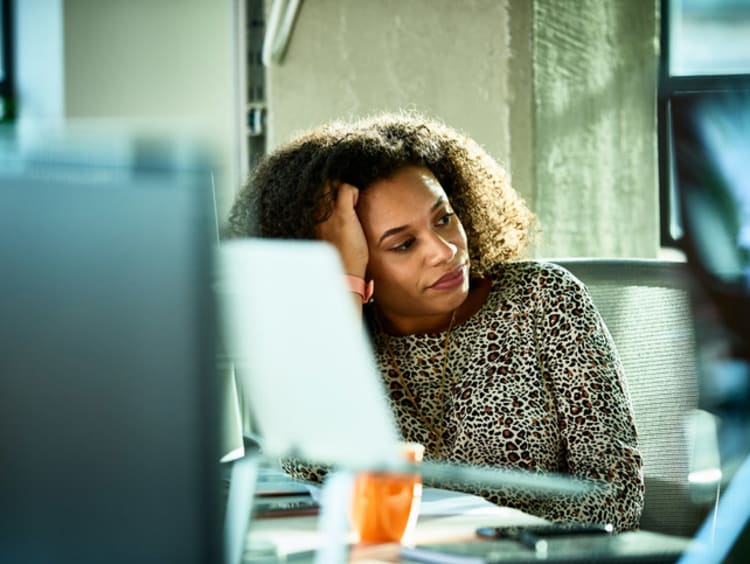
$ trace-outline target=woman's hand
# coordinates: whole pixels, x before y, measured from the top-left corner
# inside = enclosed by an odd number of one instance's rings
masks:
[[[331,216],[316,226],[316,235],[317,239],[332,243],[338,250],[346,273],[364,278],[369,256],[367,242],[360,222],[355,210],[359,195],[359,190],[351,184],[341,183],[338,188],[334,207]]]

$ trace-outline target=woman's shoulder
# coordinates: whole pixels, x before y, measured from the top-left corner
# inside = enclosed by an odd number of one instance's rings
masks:
[[[514,286],[527,289],[550,290],[566,288],[571,289],[582,288],[583,284],[570,272],[563,267],[552,262],[541,260],[519,260],[504,263],[497,265],[490,275],[495,287],[503,287]]]
[[[527,310],[532,309],[554,315],[564,312],[568,312],[576,316],[581,316],[595,310],[589,291],[583,283],[564,267],[549,261],[528,260],[508,262],[502,265],[497,271],[497,276],[493,277],[493,282],[488,304],[496,309],[503,305]]]
[[[583,303],[589,300],[588,291],[584,284],[565,268],[552,262],[537,260],[520,260],[500,264],[491,274],[492,284],[488,301],[491,306],[501,303],[514,303],[521,307],[547,307],[550,303],[569,302]]]

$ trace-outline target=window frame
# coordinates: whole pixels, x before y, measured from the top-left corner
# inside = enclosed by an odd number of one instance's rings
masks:
[[[682,247],[681,219],[678,200],[674,181],[670,103],[672,99],[684,94],[730,92],[750,92],[750,73],[740,74],[670,75],[670,41],[671,37],[670,18],[672,0],[660,0],[660,47],[657,104],[657,130],[659,181],[659,199],[660,243],[662,247]],[[679,233],[673,233],[673,226],[677,227]]]
[[[13,0],[0,0],[0,12],[2,15],[2,57],[0,57],[0,62],[3,72],[0,81],[0,97],[3,101],[4,113],[0,114],[0,122],[12,121],[15,117],[15,106],[14,102],[15,96],[14,49],[14,31],[13,8]]]

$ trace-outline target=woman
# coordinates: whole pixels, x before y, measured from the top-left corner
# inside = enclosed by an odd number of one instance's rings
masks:
[[[354,296],[369,329],[389,400],[404,439],[425,444],[427,458],[480,465],[563,473],[601,480],[607,484],[582,498],[563,499],[509,489],[462,488],[500,505],[515,507],[552,520],[612,524],[618,531],[637,528],[643,500],[642,466],[624,375],[610,336],[582,284],[564,269],[548,264],[519,260],[527,244],[532,215],[512,188],[503,169],[474,142],[442,124],[414,115],[382,115],[351,123],[336,123],[313,130],[277,150],[261,163],[231,209],[230,225],[234,235],[326,240],[338,248]],[[322,479],[322,470],[291,462],[286,469],[301,478]]]

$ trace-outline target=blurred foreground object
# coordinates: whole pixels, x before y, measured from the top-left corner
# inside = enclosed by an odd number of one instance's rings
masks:
[[[220,562],[219,453],[213,301],[211,297],[212,256],[215,240],[210,167],[204,158],[182,146],[150,140],[107,136],[85,140],[57,135],[54,144],[3,138],[0,159],[0,417],[0,559],[3,563],[40,562],[81,563]]]

